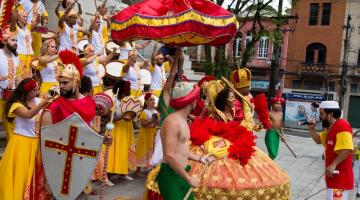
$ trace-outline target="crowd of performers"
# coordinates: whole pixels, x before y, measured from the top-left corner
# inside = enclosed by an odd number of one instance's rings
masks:
[[[272,161],[277,157],[280,140],[284,140],[282,126],[282,108],[284,101],[280,93],[271,100],[272,110],[268,111],[266,98],[263,94],[253,98],[250,93],[251,73],[247,68],[233,70],[228,79],[224,78],[217,80],[212,76],[206,76],[196,84],[191,83],[181,72],[183,61],[183,53],[181,48],[161,47],[156,42],[150,63],[145,59],[138,59],[137,49],[143,48],[153,42],[149,41],[141,45],[134,42],[118,43],[109,40],[109,18],[105,5],[100,6],[92,19],[88,30],[82,29],[81,7],[70,0],[65,0],[56,7],[56,14],[59,18],[57,35],[49,33],[44,34],[37,32],[46,24],[48,13],[40,0],[22,0],[14,6],[10,25],[1,29],[0,70],[0,98],[1,118],[7,134],[8,143],[0,164],[0,200],[29,199],[39,200],[52,198],[45,176],[39,145],[39,127],[58,123],[77,112],[85,122],[100,134],[104,136],[103,149],[108,148],[108,154],[102,153],[93,174],[84,192],[90,194],[95,194],[96,190],[92,185],[92,181],[98,180],[109,186],[114,186],[107,176],[118,175],[119,179],[130,181],[137,177],[147,177],[145,199],[219,199],[290,199],[290,177]],[[256,147],[256,136],[254,132],[267,128],[265,139],[268,155]],[[138,136],[135,144],[135,130],[138,130]],[[105,134],[107,129],[112,130],[110,135]],[[129,171],[134,171],[134,177],[129,175]],[[258,119],[253,118],[256,111]],[[113,120],[113,127],[108,124]]]

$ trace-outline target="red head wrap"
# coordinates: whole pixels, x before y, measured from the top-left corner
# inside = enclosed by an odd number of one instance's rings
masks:
[[[277,96],[271,99],[271,105],[275,104],[277,102],[281,102],[281,103],[284,107],[285,101],[284,97],[283,99],[282,96],[280,89],[277,93]]]
[[[209,82],[216,79],[215,76],[209,75],[210,76],[205,76],[199,81],[197,85],[198,85],[200,88],[202,84],[206,82]]]
[[[199,97],[200,93],[200,88],[196,85],[195,85],[193,90],[185,96],[180,97],[178,98],[174,98],[170,100],[170,106],[173,108],[177,109],[182,108],[192,103]]]
[[[145,92],[144,100],[146,101],[153,95],[151,93],[147,92],[146,94]]]
[[[24,92],[28,93],[29,92],[35,89],[37,85],[37,82],[33,79],[31,79],[31,80],[24,84],[23,87]]]

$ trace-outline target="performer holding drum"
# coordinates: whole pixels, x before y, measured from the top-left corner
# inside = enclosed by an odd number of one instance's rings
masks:
[[[104,75],[104,69],[103,64],[111,60],[111,59],[114,55],[117,49],[113,49],[112,53],[105,57],[106,56],[98,56],[94,47],[92,44],[86,44],[84,47],[84,58],[81,59],[82,64],[84,67],[84,75],[89,76],[91,79],[94,92],[94,95],[102,92],[103,90],[102,82],[102,78]]]

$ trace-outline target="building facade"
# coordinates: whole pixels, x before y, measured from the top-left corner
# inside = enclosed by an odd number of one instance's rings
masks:
[[[310,95],[320,95],[329,100],[338,98],[340,74],[341,70],[341,51],[343,43],[343,29],[346,5],[346,1],[330,0],[303,0],[297,2],[292,8],[291,14],[298,16],[298,21],[290,21],[290,28],[296,31],[289,33],[289,43],[285,81],[285,92],[290,93],[298,93]]]

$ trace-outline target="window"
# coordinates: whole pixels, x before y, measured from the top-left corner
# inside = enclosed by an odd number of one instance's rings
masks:
[[[242,41],[242,36],[241,32],[239,32],[236,37],[233,43],[233,55],[236,59],[237,58],[241,57]]]
[[[360,66],[360,48],[358,51],[357,65],[359,68]]]
[[[308,81],[304,81],[304,89],[311,90],[321,90],[322,86],[322,82],[318,81],[314,81],[306,80]]]
[[[322,18],[321,25],[329,25],[330,23],[331,7],[331,3],[324,3],[323,6],[322,14]]]
[[[293,80],[293,88],[296,89],[301,89],[301,80]]]
[[[358,84],[356,83],[352,83],[350,89],[350,93],[358,93]]]
[[[268,37],[261,37],[260,42],[259,40],[258,54],[258,58],[265,59],[268,57],[268,53],[269,41]]]
[[[325,64],[326,62],[326,56],[327,50],[326,46],[320,43],[313,43],[309,45],[308,44],[306,51],[306,56],[305,60],[306,64]]]
[[[317,3],[311,3],[310,6],[310,12],[309,21],[309,25],[317,25],[318,20],[319,8],[319,4]]]
[[[252,37],[251,33],[247,33],[246,38],[246,47],[248,47],[249,46],[252,39]]]

